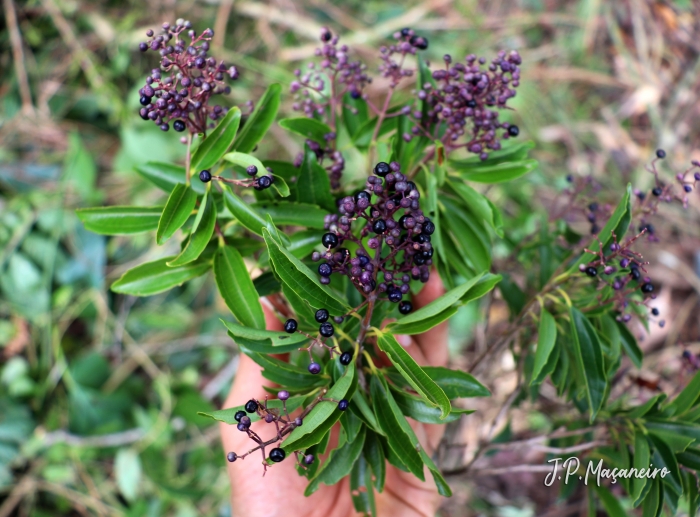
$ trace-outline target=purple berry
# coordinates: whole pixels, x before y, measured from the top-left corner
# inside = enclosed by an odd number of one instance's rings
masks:
[[[284,390],[280,390],[277,395],[279,400],[285,401],[289,399],[290,395],[288,391]]]
[[[320,373],[321,369],[321,365],[315,362],[311,362],[308,367],[308,371],[312,374],[316,375],[316,374]]]

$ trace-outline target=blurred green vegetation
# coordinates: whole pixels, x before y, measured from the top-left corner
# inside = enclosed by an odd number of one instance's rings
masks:
[[[175,251],[168,245],[156,249],[149,236],[105,238],[86,231],[73,213],[76,207],[104,204],[154,205],[164,202],[164,194],[148,186],[132,167],[149,160],[174,161],[184,156],[184,147],[173,133],[164,133],[137,117],[138,91],[154,60],[136,49],[147,28],[185,16],[199,29],[216,28],[215,53],[240,67],[242,74],[227,102],[255,101],[269,82],[290,83],[292,71],[312,55],[319,27],[327,23],[372,67],[384,37],[407,24],[430,37],[429,55],[437,62],[447,52],[459,59],[468,52],[488,57],[501,49],[517,48],[524,57],[524,75],[512,115],[525,137],[535,140],[540,170],[496,193],[506,214],[516,223],[501,246],[501,256],[536,227],[569,174],[593,174],[606,186],[613,204],[624,182],[641,179],[638,172],[657,146],[671,148],[671,162],[681,163],[700,158],[686,142],[697,142],[699,127],[697,96],[700,19],[691,2],[564,0],[394,2],[390,1],[208,2],[160,2],[61,0],[5,0],[0,37],[0,278],[0,515],[176,515],[230,515],[227,481],[217,428],[195,411],[219,406],[237,367],[235,347],[217,320],[228,311],[216,297],[212,277],[203,277],[162,295],[141,299],[112,294],[108,285],[140,260],[159,258]],[[451,350],[458,362],[474,331],[484,332],[480,308],[465,307],[453,324]],[[462,500],[447,504],[446,515],[515,515],[514,506],[533,507],[505,499],[501,505],[478,500],[473,514]],[[262,147],[268,157],[290,159],[299,147],[277,127]],[[698,238],[700,225],[689,224],[685,232]],[[291,97],[287,97],[282,111],[291,112]]]

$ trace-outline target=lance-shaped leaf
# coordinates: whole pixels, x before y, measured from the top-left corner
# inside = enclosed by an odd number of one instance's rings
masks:
[[[319,206],[331,211],[335,210],[335,201],[331,193],[330,182],[327,172],[322,166],[318,164],[315,153],[306,145],[304,153],[304,159],[301,166],[297,182],[297,201]]]
[[[324,123],[315,119],[304,117],[299,117],[297,118],[288,118],[280,120],[279,125],[285,129],[303,136],[304,138],[312,140],[320,144],[325,147],[327,142],[326,135],[332,132],[330,127]]]
[[[197,196],[195,192],[186,185],[182,184],[177,184],[171,193],[167,201],[159,221],[156,236],[158,245],[161,245],[171,237],[187,220],[195,206]]]
[[[337,403],[320,401],[304,419],[304,425],[295,429],[281,445],[288,455],[297,450],[303,450],[320,442],[328,431],[340,417],[341,411],[337,409]],[[347,368],[345,374],[335,383],[324,397],[339,400],[347,397],[354,383],[355,368]]]
[[[196,414],[230,425],[235,425],[238,423],[235,419],[235,414],[239,411],[245,410],[245,406],[242,405],[234,407],[210,412],[199,412]],[[295,395],[286,400],[286,407],[288,412],[292,412],[302,406],[304,402],[308,397],[307,395]],[[283,406],[282,400],[272,399],[266,402],[262,400],[259,402],[266,403],[267,408],[281,410]],[[246,413],[252,422],[260,420],[260,416],[256,413]]]
[[[167,264],[172,267],[183,265],[191,262],[197,259],[205,249],[213,234],[216,222],[217,215],[216,206],[210,194],[206,193],[200,205],[192,231],[181,253]]]
[[[231,146],[233,142],[239,127],[241,118],[241,113],[239,107],[232,107],[211,133],[202,141],[193,154],[191,162],[191,170],[197,173],[204,169],[209,169],[221,160]]]
[[[406,329],[410,330],[410,325],[435,317],[446,311],[465,296],[470,289],[480,280],[484,274],[482,273],[449,291],[427,305],[389,325],[388,327],[394,334],[407,334]]]
[[[393,395],[403,414],[408,417],[420,422],[432,424],[444,424],[452,422],[459,419],[462,414],[470,414],[474,410],[469,410],[457,408],[452,408],[451,412],[446,418],[442,419],[440,410],[433,406],[428,405],[420,398],[397,389],[393,391]]]
[[[273,238],[266,228],[263,236],[268,248],[268,252],[275,271],[282,281],[315,309],[327,308],[333,316],[346,314],[349,309],[345,303],[327,287],[320,284],[316,275],[305,265]]]
[[[452,169],[458,172],[460,176],[463,180],[489,184],[498,183],[514,180],[522,176],[535,169],[539,163],[535,160],[526,160],[511,162],[504,162],[492,165],[487,162],[481,165],[475,166],[469,165],[465,166],[457,162],[451,162]]]
[[[246,169],[250,166],[254,166],[257,168],[259,176],[265,174],[266,170],[262,162],[253,156],[249,154],[238,152],[232,152],[224,155],[224,159],[229,162],[242,167]],[[287,197],[291,194],[288,186],[283,178],[273,173],[274,179],[272,186],[280,195],[282,197]]]
[[[700,397],[700,371],[695,374],[693,378],[678,396],[667,404],[664,410],[671,416],[678,415],[682,415],[695,405]]]
[[[99,207],[85,208],[76,210],[76,214],[83,223],[86,229],[98,234],[109,235],[123,235],[141,233],[157,229],[163,207],[111,206],[109,207]]]
[[[164,191],[170,193],[177,183],[186,184],[186,173],[184,167],[168,163],[160,162],[147,162],[146,164],[135,166],[135,169],[139,174]],[[205,191],[205,184],[199,181],[195,181],[190,186],[197,194],[202,195]]]
[[[328,458],[319,469],[315,477],[311,480],[304,493],[307,497],[314,493],[322,483],[328,486],[332,486],[348,475],[349,475],[355,463],[361,455],[365,439],[365,427],[362,427],[359,436],[353,442],[346,442],[343,446],[332,451]]]
[[[261,213],[270,214],[275,224],[282,226],[286,225],[301,226],[320,230],[324,229],[324,218],[329,212],[317,206],[304,203],[286,202],[259,202],[254,204],[252,208]]]
[[[224,200],[226,206],[232,214],[245,228],[258,235],[263,236],[262,229],[266,228],[271,232],[277,232],[272,223],[264,218],[258,213],[247,203],[229,189],[228,186],[223,186]],[[289,239],[282,235],[282,238],[288,245]]]
[[[309,339],[301,333],[289,334],[285,332],[279,332],[266,330],[238,324],[234,322],[222,320],[222,322],[233,336],[255,341],[264,341],[274,346],[284,346],[293,345],[302,346],[300,345]]]
[[[571,326],[575,356],[584,380],[586,397],[589,404],[591,422],[594,420],[604,401],[607,384],[604,366],[602,348],[597,334],[594,328],[585,316],[575,307],[570,307]]]
[[[422,481],[424,480],[423,467],[423,462],[418,451],[421,447],[419,442],[408,435],[400,422],[407,423],[385,382],[376,375],[372,375],[370,381],[370,391],[376,418],[387,440],[389,447],[407,469]]]
[[[232,149],[244,153],[250,153],[262,139],[272,124],[277,114],[280,104],[281,84],[271,84],[257,103],[252,114],[248,117],[233,143]]]
[[[401,345],[397,341],[395,337],[390,333],[382,333],[377,337],[377,342],[380,349],[387,354],[392,363],[406,380],[427,403],[440,409],[442,420],[450,414],[451,408],[450,400],[444,392],[422,369]]]
[[[532,378],[531,385],[541,381],[540,374],[547,363],[556,343],[557,332],[556,323],[552,315],[543,308],[540,314],[537,349],[535,355],[535,361],[532,373]]]
[[[265,329],[265,320],[262,308],[256,291],[244,261],[237,249],[230,246],[223,246],[216,251],[213,264],[214,273],[218,289],[227,305],[238,321],[247,326],[261,329]]]
[[[498,210],[486,197],[469,186],[465,183],[458,181],[448,181],[447,184],[466,204],[469,211],[489,225],[499,237],[503,237],[503,222],[501,213]]]
[[[111,286],[111,290],[115,292],[137,296],[148,296],[165,291],[203,274],[210,268],[211,264],[207,261],[198,261],[176,267],[170,267],[166,264],[175,257],[168,257],[154,261],[146,263],[129,270]]]

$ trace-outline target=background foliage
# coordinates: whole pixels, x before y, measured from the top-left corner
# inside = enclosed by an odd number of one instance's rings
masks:
[[[496,246],[495,271],[514,270],[511,286],[524,285],[527,274],[512,267],[505,257],[538,227],[559,196],[567,174],[592,174],[605,185],[600,200],[617,205],[628,182],[645,188],[649,183],[641,168],[657,146],[668,149],[671,162],[679,166],[699,157],[687,145],[697,141],[698,15],[687,2],[487,2],[362,3],[278,2],[165,3],[150,6],[148,15],[138,3],[93,4],[47,0],[18,4],[5,0],[4,7],[3,56],[0,192],[0,344],[3,356],[0,383],[0,515],[112,514],[119,515],[228,515],[227,485],[216,427],[195,412],[218,407],[237,366],[236,350],[218,320],[228,312],[209,275],[195,279],[182,288],[146,299],[110,293],[107,287],[135,264],[177,253],[174,242],[157,248],[148,234],[107,240],[84,229],[73,209],[102,204],[160,205],[166,198],[132,168],[151,160],[175,161],[185,153],[177,138],[141,121],[136,114],[141,77],[154,64],[135,50],[145,29],[186,14],[197,26],[214,26],[221,55],[244,71],[231,96],[239,103],[259,98],[268,82],[290,83],[293,66],[311,56],[321,24],[330,24],[370,60],[380,39],[407,24],[431,38],[430,56],[496,53],[500,48],[517,48],[524,57],[524,72],[512,119],[536,145],[532,152],[540,167],[522,179],[495,187],[488,194],[505,213],[504,237]],[[557,430],[565,415],[554,391],[537,401],[515,400],[521,372],[507,349],[474,372],[494,395],[449,433],[460,454],[444,450],[443,467],[454,470],[450,481],[456,494],[442,509],[446,515],[537,515],[586,509],[589,496],[577,485],[562,493],[541,489],[542,472],[485,475],[500,466],[543,464],[546,450],[517,441]],[[669,211],[656,230],[665,239],[662,252],[647,251],[656,268],[651,273],[662,286],[658,303],[668,323],[641,342],[646,356],[642,372],[626,363],[614,388],[641,404],[653,395],[636,378],[652,379],[668,395],[676,395],[693,374],[680,360],[681,351],[698,349],[698,282],[692,267],[699,234],[697,204],[685,213]],[[507,305],[518,305],[518,287],[502,294],[464,307],[452,321],[451,349],[455,365],[471,366],[507,323]],[[267,156],[288,160],[301,148],[283,129],[274,125],[260,149]],[[491,451],[482,449],[488,439],[515,444]],[[284,96],[283,112],[290,114],[290,96]],[[490,461],[461,468],[485,456]],[[13,34],[21,37],[22,45],[12,45]]]

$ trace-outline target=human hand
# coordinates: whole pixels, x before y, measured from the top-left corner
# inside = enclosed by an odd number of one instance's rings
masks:
[[[285,461],[269,466],[264,479],[254,467],[258,467],[255,454],[248,462],[238,461],[227,464],[231,486],[232,514],[271,517],[341,517],[357,515],[352,503],[348,477],[333,486],[321,485],[317,491],[308,498],[304,494],[308,480],[297,473],[294,461]],[[434,515],[440,503],[440,497],[426,468],[425,473],[426,482],[422,482],[413,475],[388,465],[384,490],[376,495],[377,516],[408,517]],[[420,335],[410,336],[396,336],[399,341],[420,365],[446,366],[448,357],[447,342],[448,326],[444,323]],[[247,356],[241,355],[239,367],[230,392],[224,404],[225,408],[239,406],[251,399],[263,400],[267,393],[262,386],[273,387],[272,383],[262,376],[262,369]],[[444,426],[418,423],[409,419],[418,438],[428,454],[432,454],[442,437]],[[244,451],[252,446],[247,435],[238,431],[235,426],[220,424],[224,451]],[[413,299],[413,306],[417,309],[431,302],[444,293],[443,285],[437,274],[433,274],[422,290]],[[263,303],[267,327],[271,330],[282,331],[284,327],[267,304]],[[265,434],[265,422],[254,422],[250,429]]]

